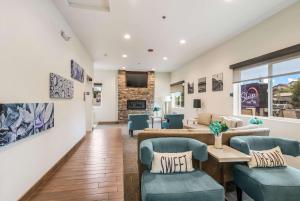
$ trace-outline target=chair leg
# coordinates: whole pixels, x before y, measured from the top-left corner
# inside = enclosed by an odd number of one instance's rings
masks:
[[[133,130],[129,130],[129,134],[132,138],[133,136]]]
[[[237,197],[237,201],[242,201],[242,189],[237,186],[236,187]]]

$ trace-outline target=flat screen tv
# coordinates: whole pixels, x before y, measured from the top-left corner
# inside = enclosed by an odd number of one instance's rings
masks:
[[[126,85],[127,87],[138,88],[147,88],[148,78],[148,72],[140,72],[130,71],[126,71]]]

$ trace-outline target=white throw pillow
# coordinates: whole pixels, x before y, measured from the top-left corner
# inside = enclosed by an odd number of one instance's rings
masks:
[[[197,119],[198,124],[206,125],[208,126],[211,122],[212,115],[208,113],[200,113],[198,116],[198,121]]]
[[[152,162],[151,173],[159,173],[166,174],[171,173],[190,172],[194,171],[192,163],[192,151],[187,151],[189,152],[171,153],[162,153],[154,152],[154,156]]]
[[[248,166],[251,168],[258,167],[279,167],[286,166],[286,162],[284,157],[279,146],[269,150],[257,151],[252,150],[250,151],[251,161],[248,162]]]
[[[212,114],[212,117],[211,122],[218,121],[219,122],[223,122],[224,118],[224,117],[216,114]]]

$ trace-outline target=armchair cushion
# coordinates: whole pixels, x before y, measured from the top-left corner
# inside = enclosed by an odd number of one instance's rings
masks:
[[[250,150],[255,150],[259,151],[264,150],[271,149],[276,147],[279,146],[283,154],[290,155],[296,157],[296,156],[300,156],[300,142],[295,140],[291,140],[282,138],[278,138],[263,136],[239,136],[231,138],[230,142],[230,146],[246,154],[250,154]]]
[[[148,139],[141,142],[140,147],[140,158],[141,162],[149,168],[151,167],[151,165],[153,157],[153,152],[168,153],[176,153],[181,152],[192,151],[193,153],[193,158],[200,161],[204,161],[207,160],[208,156],[207,149],[207,145],[199,141],[193,139],[187,138],[182,138],[171,137],[167,138],[158,138]]]
[[[208,175],[201,171],[196,171],[187,173],[169,174],[152,174],[148,171],[145,171],[142,176],[141,188],[142,194],[142,201],[192,201],[220,201],[224,200],[224,188],[220,185]]]
[[[245,165],[235,165],[233,170],[235,183],[241,188],[250,196],[255,200],[258,201],[298,201],[300,197],[300,170],[290,167],[266,168],[249,168]]]

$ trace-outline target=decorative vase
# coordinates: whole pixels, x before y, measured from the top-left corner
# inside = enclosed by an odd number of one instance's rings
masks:
[[[215,136],[215,142],[214,147],[217,149],[222,149],[223,148],[222,143],[222,133],[220,133],[220,134]]]

